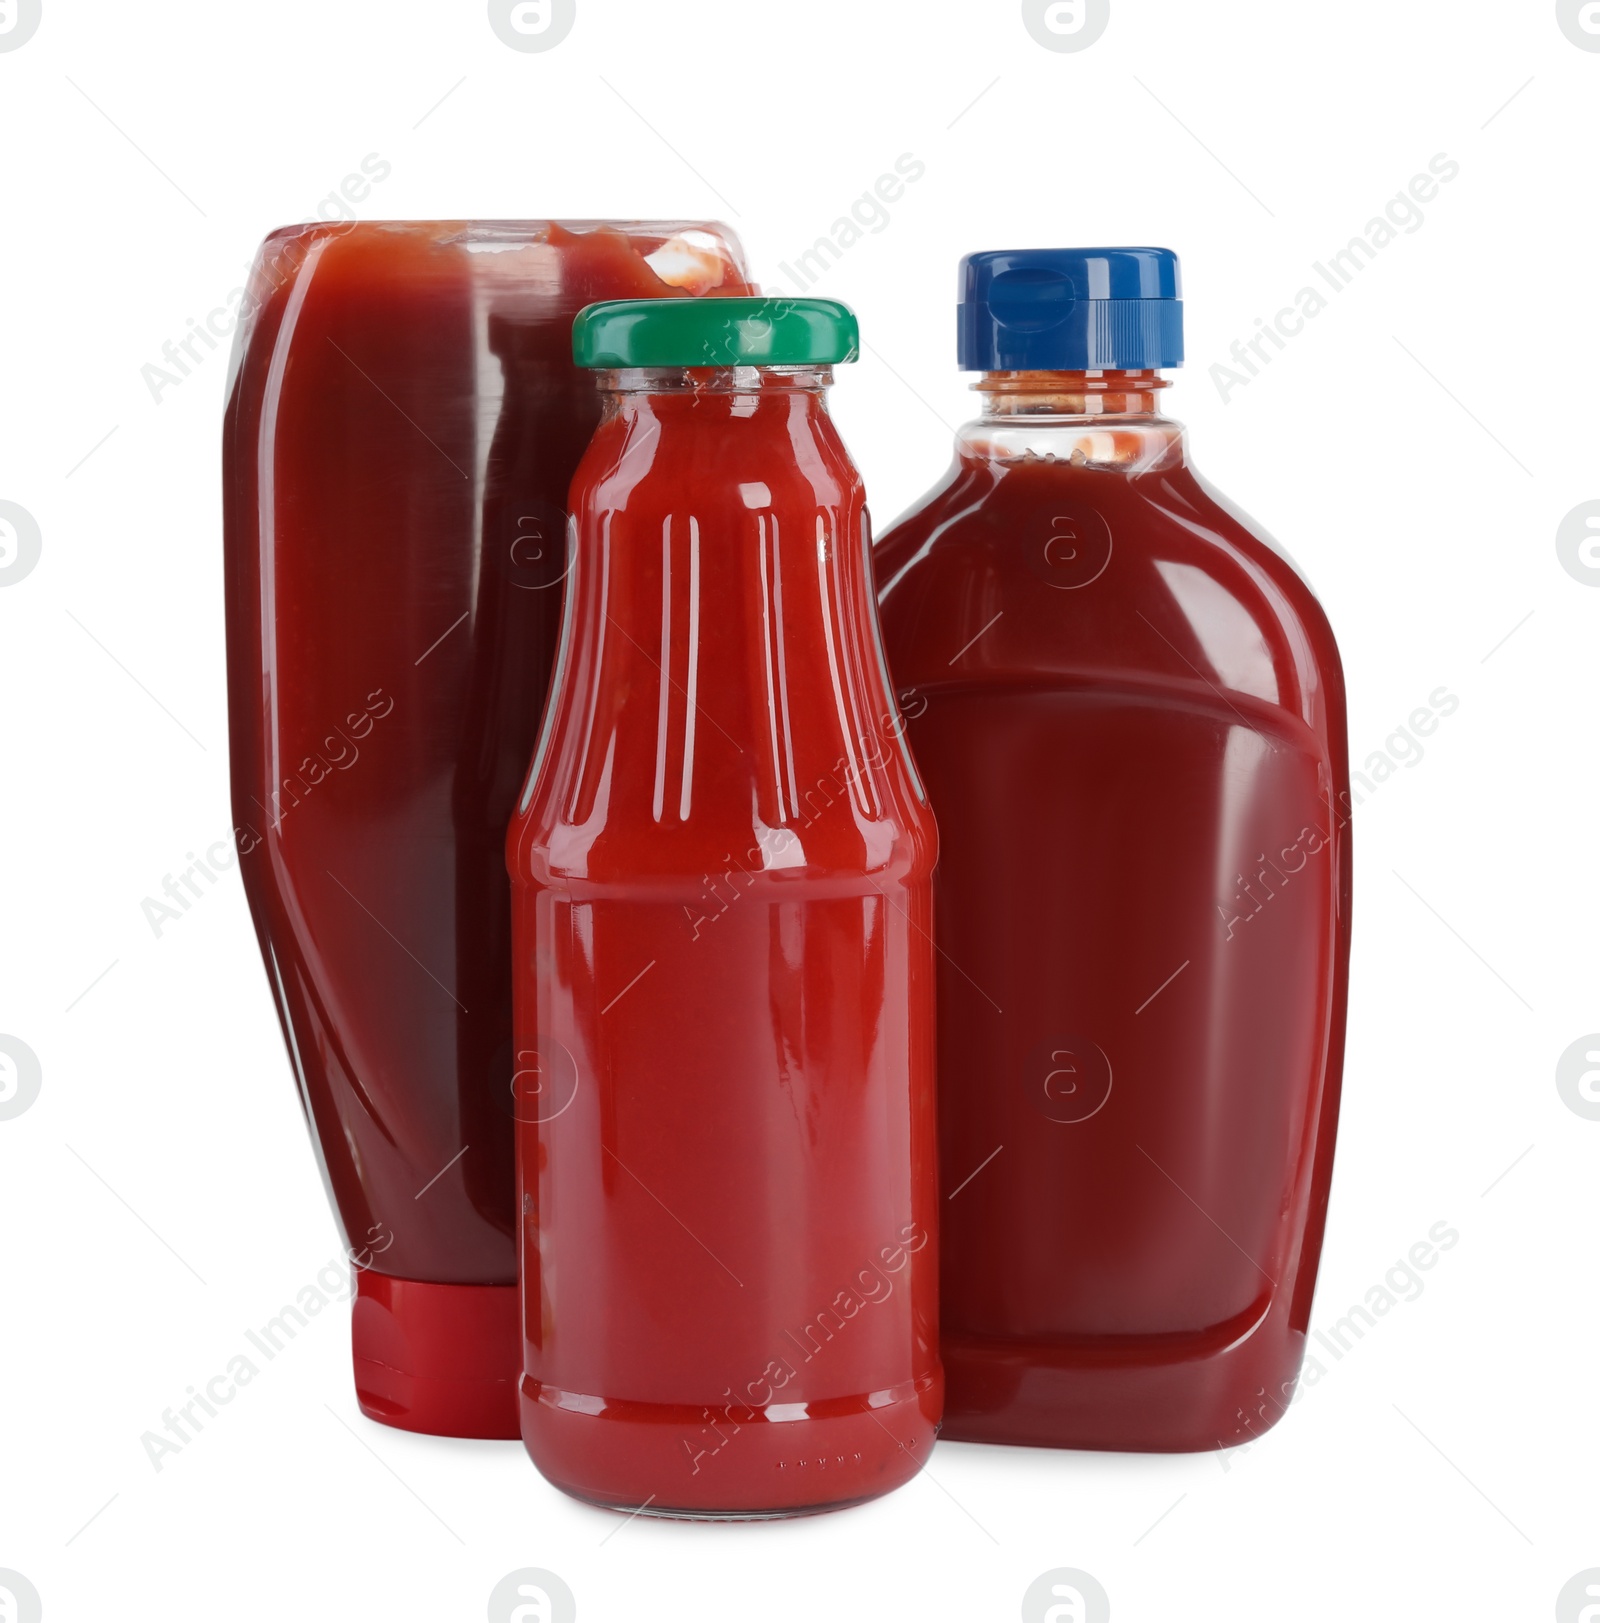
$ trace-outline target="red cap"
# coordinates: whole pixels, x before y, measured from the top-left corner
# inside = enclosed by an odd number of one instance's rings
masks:
[[[370,1418],[400,1429],[442,1436],[514,1440],[520,1437],[517,1395],[522,1361],[518,1286],[445,1284],[401,1279],[357,1267],[352,1324],[352,1345],[356,1391],[361,1409]]]

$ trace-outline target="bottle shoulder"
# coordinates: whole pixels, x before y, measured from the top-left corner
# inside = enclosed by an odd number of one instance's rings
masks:
[[[579,648],[576,675],[551,691],[548,748],[536,764],[512,823],[508,847],[514,878],[564,888],[620,886],[631,892],[698,890],[706,875],[736,873],[751,887],[856,891],[932,873],[937,833],[905,745],[903,723],[888,691],[875,682],[841,623],[792,617],[787,628],[813,647],[832,641],[839,655],[837,683],[787,656],[777,617],[752,604],[727,605],[705,638],[699,672],[675,661],[670,630],[661,649],[629,636],[608,616],[609,645]]]
[[[931,813],[899,772],[841,758],[798,785],[798,803],[773,815],[756,804],[783,786],[748,783],[744,794],[711,794],[684,818],[672,807],[659,810],[626,786],[614,792],[609,781],[580,807],[566,791],[578,787],[572,777],[554,773],[511,820],[506,847],[512,881],[598,897],[609,894],[682,901],[724,877],[742,891],[772,899],[870,894],[928,880],[937,858],[937,836]]]
[[[882,536],[874,557],[881,623],[897,683],[918,690],[971,684],[1062,682],[1149,689],[1157,687],[1290,712],[1316,731],[1343,740],[1343,676],[1336,642],[1322,608],[1299,570],[1269,536],[1181,459],[1140,473],[1038,460],[1006,465],[960,457],[943,482]]]
[[[697,457],[695,413],[666,411],[659,443],[643,418],[606,424],[574,486],[574,547],[561,652],[535,766],[507,848],[514,878],[569,889],[617,885],[634,894],[700,888],[707,874],[738,873],[776,893],[884,885],[931,871],[936,839],[879,655],[867,558],[868,527],[859,477],[836,435],[820,431],[816,411],[770,412],[765,431],[747,436],[728,413],[709,418]]]

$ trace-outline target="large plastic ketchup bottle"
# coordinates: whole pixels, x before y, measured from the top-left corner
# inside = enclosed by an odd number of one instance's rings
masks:
[[[946,1437],[1108,1449],[1195,1450],[1246,1440],[1282,1415],[1300,1370],[1328,1197],[1344,1036],[1351,888],[1344,691],[1338,653],[1323,611],[1292,563],[1192,471],[1181,426],[1158,413],[1162,370],[1183,359],[1178,264],[1165,249],[975,253],[962,262],[959,361],[980,378],[984,415],[961,431],[947,478],[881,540],[875,561],[885,644],[943,840],[937,881],[943,1353],[948,1381]]]
[[[943,1395],[937,1352],[931,892],[936,833],[907,755],[877,636],[862,484],[825,408],[831,364],[856,356],[855,318],[831,301],[731,299],[592,305],[573,330],[578,364],[599,370],[604,416],[570,491],[572,561],[560,651],[543,728],[509,837],[525,1364],[521,1393],[523,1438],[542,1473],[578,1498],[648,1514],[755,1517],[828,1508],[878,1495],[914,1475],[931,1446]]]
[[[536,732],[560,625],[565,491],[599,416],[590,380],[570,363],[571,319],[594,299],[745,291],[741,249],[724,228],[687,222],[453,221],[313,223],[273,233],[260,248],[239,315],[224,437],[225,564],[232,796],[242,878],[317,1156],[355,1267],[352,1349],[357,1400],[369,1418],[414,1432],[515,1439],[520,1362],[511,1101],[510,896],[502,845]]]

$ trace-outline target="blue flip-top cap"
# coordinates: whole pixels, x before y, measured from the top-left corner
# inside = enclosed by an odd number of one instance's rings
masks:
[[[1181,282],[1177,256],[1171,250],[1148,247],[986,251],[964,256],[960,266],[958,317],[958,363],[963,370],[1133,370],[1178,367],[1183,361]]]

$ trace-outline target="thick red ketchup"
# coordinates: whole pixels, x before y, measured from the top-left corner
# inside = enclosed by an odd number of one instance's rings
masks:
[[[963,362],[981,371],[985,416],[962,432],[948,477],[882,538],[875,559],[886,648],[942,835],[937,881],[943,1334],[949,1438],[1111,1449],[1200,1449],[1248,1440],[1283,1415],[1300,1369],[1327,1205],[1344,1038],[1351,889],[1343,676],[1329,622],[1295,567],[1191,469],[1181,426],[1158,415],[1159,367],[1182,357],[1174,306],[1176,262],[1156,249],[974,256],[967,299],[984,313],[964,330]]]
[[[578,322],[579,358],[602,371],[606,413],[571,489],[574,552],[561,654],[545,725],[506,847],[513,884],[524,1323],[523,1437],[543,1474],[579,1498],[652,1514],[751,1518],[829,1508],[884,1493],[916,1472],[931,1447],[943,1393],[937,1353],[930,884],[936,833],[908,758],[878,645],[862,484],[824,406],[829,363],[855,356],[855,320],[828,301],[727,300],[673,308],[602,304]]]
[[[314,1141],[358,1271],[355,1348],[358,1395],[370,1416],[417,1430],[514,1438],[518,1348],[511,1091],[510,908],[502,841],[537,728],[560,621],[567,483],[600,414],[591,379],[570,361],[571,318],[592,299],[744,290],[737,250],[722,233],[690,226],[455,222],[308,226],[274,233],[260,249],[242,312],[224,438],[227,596],[233,801],[246,888]]]

